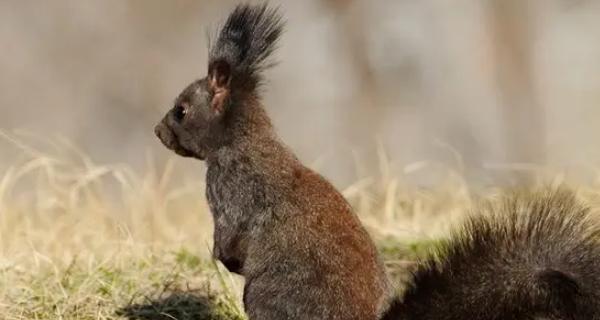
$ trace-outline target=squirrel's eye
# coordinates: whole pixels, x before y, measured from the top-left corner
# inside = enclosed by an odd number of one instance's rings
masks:
[[[187,113],[187,109],[184,107],[180,105],[178,105],[174,107],[172,112],[173,112],[174,119],[178,122],[181,122],[184,118]]]

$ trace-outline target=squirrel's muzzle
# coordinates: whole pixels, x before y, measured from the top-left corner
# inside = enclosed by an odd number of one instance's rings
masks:
[[[159,139],[168,149],[173,150],[177,154],[184,157],[191,157],[195,155],[192,152],[182,147],[178,140],[178,138],[171,128],[167,125],[165,119],[164,119],[156,125],[154,129],[155,134]]]

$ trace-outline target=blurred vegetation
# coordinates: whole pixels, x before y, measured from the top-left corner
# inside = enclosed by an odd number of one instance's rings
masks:
[[[467,0],[454,4],[435,1],[373,0],[273,0],[272,4],[280,7],[287,20],[287,30],[276,56],[281,63],[269,73],[264,95],[266,106],[284,140],[307,162],[319,164],[319,168],[340,187],[378,172],[377,144],[382,144],[399,168],[421,162],[434,164],[405,177],[414,184],[433,186],[444,179],[445,171],[434,166],[438,163],[456,170],[474,187],[534,182],[538,166],[553,168],[589,183],[588,167],[597,167],[600,160],[597,144],[600,95],[600,73],[596,61],[600,53],[600,2],[585,0]],[[42,3],[10,0],[0,2],[0,41],[5,44],[0,64],[0,130],[18,130],[45,137],[67,137],[95,160],[105,163],[125,162],[136,168],[145,165],[147,150],[153,150],[161,164],[171,155],[157,142],[151,130],[185,85],[206,73],[207,37],[238,1],[190,0],[109,0],[90,3],[65,0]],[[0,144],[1,164],[12,164],[13,156]]]

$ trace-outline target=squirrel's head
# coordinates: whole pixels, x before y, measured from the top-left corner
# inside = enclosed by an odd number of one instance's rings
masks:
[[[202,79],[195,81],[185,88],[176,99],[174,105],[155,128],[155,132],[164,145],[178,154],[185,157],[193,157],[203,160],[210,150],[217,147],[222,142],[224,127],[223,121],[225,110],[230,103],[230,67],[226,62],[218,61],[209,66],[209,75]]]
[[[156,127],[155,132],[165,146],[183,156],[205,159],[212,150],[217,149],[231,137],[227,132],[227,120],[232,118],[233,109],[240,111],[253,103],[258,95],[256,91],[262,80],[262,71],[272,65],[269,58],[283,29],[281,18],[276,10],[268,8],[266,4],[255,6],[245,4],[237,6],[229,16],[219,33],[217,40],[211,48],[209,54],[208,75],[204,78],[193,82],[178,96],[173,107]]]

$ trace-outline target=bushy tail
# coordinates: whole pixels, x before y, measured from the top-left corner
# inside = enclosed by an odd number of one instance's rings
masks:
[[[461,230],[457,231],[439,252],[439,256],[425,261],[413,275],[413,280],[403,296],[395,301],[382,319],[386,320],[399,319],[472,319],[476,320],[507,319],[600,319],[600,232],[589,220],[588,209],[579,204],[572,193],[564,190],[554,190],[510,197],[503,205],[492,209],[488,214],[470,218]]]
[[[219,80],[231,81],[230,88],[241,88],[253,91],[261,83],[261,72],[273,64],[269,59],[275,48],[283,29],[282,18],[276,9],[269,8],[266,4],[254,6],[245,4],[237,6],[229,16],[210,49],[209,58],[209,75],[216,73],[227,77]]]

